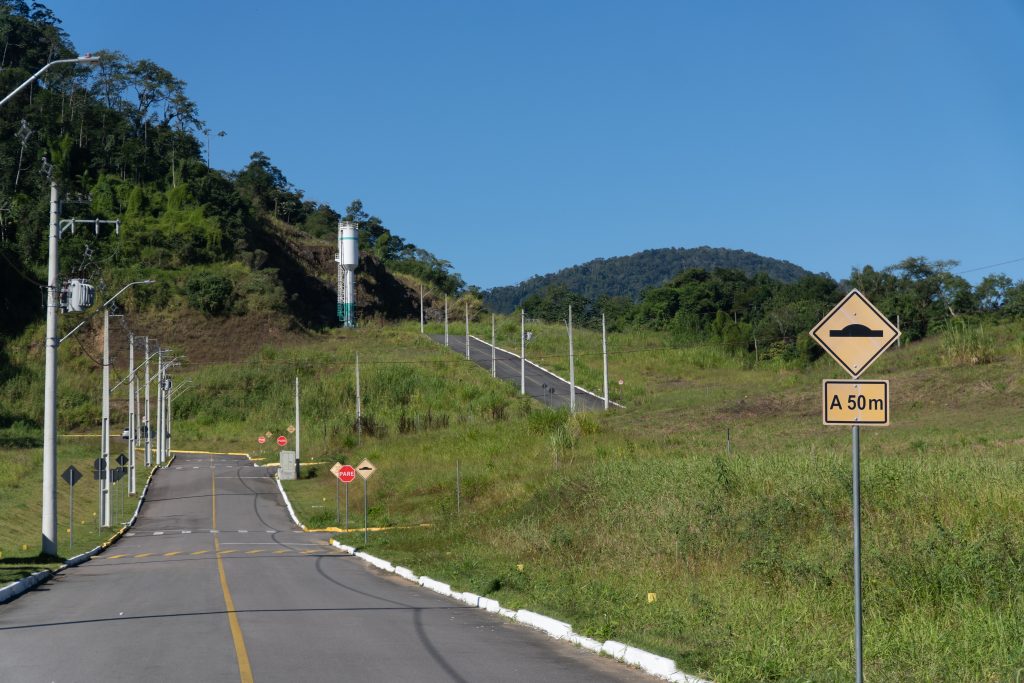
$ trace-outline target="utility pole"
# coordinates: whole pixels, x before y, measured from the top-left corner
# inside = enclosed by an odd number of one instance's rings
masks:
[[[110,408],[109,397],[110,388],[109,373],[110,364],[109,351],[109,307],[104,305],[103,369],[102,374],[102,408],[101,431],[101,457],[106,471],[101,478],[100,495],[100,527],[105,528],[111,527],[111,508],[110,489],[112,481],[110,465],[110,455],[109,444],[110,440],[109,415]]]
[[[607,342],[606,323],[605,314],[602,312],[602,340],[603,362],[603,378],[604,400],[604,411],[609,410],[609,393],[608,370],[608,361]]]
[[[128,475],[129,495],[133,497],[136,493],[136,461],[135,444],[136,436],[135,432],[137,417],[135,405],[135,377],[134,354],[134,334],[129,332],[129,375],[130,379],[128,385],[128,421],[129,471]]]
[[[470,352],[470,344],[469,321],[468,298],[465,303],[465,354],[467,359],[471,359]]]
[[[159,348],[157,352],[158,363],[156,379],[157,385],[156,410],[157,414],[156,418],[156,465],[163,465],[163,455],[162,448],[163,442],[162,435],[164,431],[163,416],[163,367],[162,358],[164,350]]]
[[[148,469],[152,465],[151,442],[151,412],[150,381],[151,383],[150,368],[149,337],[147,336],[144,343],[145,363],[145,384],[144,388],[145,400],[145,415],[144,419],[145,429],[145,465]]]
[[[495,315],[492,313],[492,324],[491,347],[491,372],[492,378],[496,378],[496,335],[495,331],[496,327],[495,322]]]
[[[298,476],[298,463],[301,459],[300,452],[300,435],[301,431],[300,418],[300,405],[299,382],[298,375],[295,378],[295,447],[296,463],[296,476]]]
[[[171,422],[172,418],[170,394],[172,387],[172,379],[168,376],[165,381],[164,396],[165,416],[164,431],[161,435],[164,440],[164,448],[163,450],[166,460],[170,460],[171,436]]]
[[[526,382],[525,377],[525,343],[526,339],[525,326],[525,307],[521,311],[521,381],[521,394],[526,395],[525,386]]]
[[[419,309],[420,317],[420,331],[422,335],[425,329],[424,324],[424,300],[423,287],[424,286],[420,285],[420,311]]]
[[[50,179],[50,218],[48,239],[49,253],[48,261],[47,310],[45,356],[42,503],[42,555],[57,556],[57,512],[56,508],[57,456],[56,442],[57,372],[59,285],[58,258],[58,236],[59,193],[56,180]]]
[[[357,437],[361,437],[361,398],[360,377],[359,356],[356,352],[355,361],[355,386],[356,408],[356,419]]]
[[[448,297],[446,294],[445,299],[445,308],[444,327],[444,331],[445,343],[446,349],[449,345],[449,333],[448,310]]]
[[[572,308],[570,304],[568,311],[568,323],[567,323],[569,343],[570,387],[570,412],[574,413],[576,409],[575,390],[575,379],[574,356],[572,317]]]

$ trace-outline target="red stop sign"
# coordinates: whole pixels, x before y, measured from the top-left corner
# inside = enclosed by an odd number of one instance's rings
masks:
[[[266,439],[263,435],[259,436],[257,440],[259,444],[264,444],[266,441]]]
[[[338,478],[344,483],[350,483],[356,478],[357,474],[356,469],[349,465],[344,465],[338,472]]]
[[[277,443],[278,445],[283,447],[283,446],[287,445],[288,441],[286,437],[282,435],[277,438]]]

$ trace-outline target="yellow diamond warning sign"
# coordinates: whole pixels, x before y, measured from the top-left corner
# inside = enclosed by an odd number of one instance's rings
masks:
[[[820,345],[855,378],[859,377],[881,354],[899,338],[900,331],[857,290],[853,290],[810,331],[811,336]]]
[[[888,426],[890,417],[889,384],[887,380],[823,380],[823,421],[825,425],[859,425]]]

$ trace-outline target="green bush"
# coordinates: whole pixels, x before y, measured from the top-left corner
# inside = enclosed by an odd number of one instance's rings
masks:
[[[208,315],[220,315],[229,310],[234,298],[235,292],[231,279],[223,275],[205,272],[197,272],[190,276],[186,285],[186,293],[188,302],[191,307]]]

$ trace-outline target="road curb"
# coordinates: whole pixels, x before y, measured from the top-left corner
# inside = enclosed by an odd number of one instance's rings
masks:
[[[595,653],[607,655],[628,665],[638,668],[655,677],[675,683],[712,683],[678,670],[675,661],[616,641],[601,642],[574,632],[571,625],[539,613],[521,609],[516,611],[503,608],[498,601],[471,593],[453,591],[450,585],[424,576],[418,576],[405,567],[395,566],[389,562],[366,553],[332,539],[331,545],[372,565],[446,597],[451,598],[475,608],[491,612],[538,630],[557,640],[565,640],[581,648]]]
[[[536,363],[527,358],[525,362],[551,375],[568,384],[570,384],[569,380],[558,375],[555,372]],[[575,386],[577,390],[587,394],[599,400],[603,401],[604,397],[597,394],[583,387],[577,383]],[[495,349],[509,354],[518,359],[522,358],[519,354],[495,345]],[[490,342],[489,342],[473,335],[469,335],[471,339],[474,339],[490,347]],[[614,405],[620,408],[625,408],[624,405],[609,399],[609,404]]]
[[[143,490],[140,495],[135,512],[129,521],[103,543],[89,550],[67,559],[64,564],[54,570],[49,569],[34,573],[24,578],[0,588],[0,604],[5,604],[44,583],[65,570],[82,564],[103,551],[123,536],[125,532],[133,526],[137,519],[149,487],[156,472],[162,466],[155,466],[151,470]],[[162,467],[167,468],[173,461],[173,454],[169,461]]]
[[[308,531],[308,528],[299,520],[285,491],[278,477],[274,477],[275,481],[285,503],[287,509],[293,521],[297,526],[301,527],[303,531]]]

